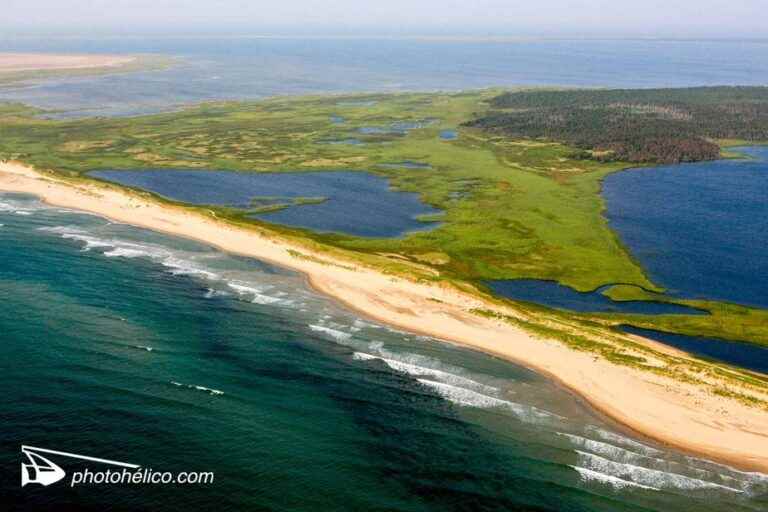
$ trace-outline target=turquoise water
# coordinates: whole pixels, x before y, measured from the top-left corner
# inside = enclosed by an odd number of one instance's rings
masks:
[[[200,205],[221,205],[244,209],[252,208],[254,198],[261,197],[294,198],[301,197],[326,198],[323,203],[294,206],[278,211],[251,215],[256,218],[270,222],[322,232],[334,232],[366,237],[396,237],[411,231],[421,231],[433,228],[438,224],[418,221],[418,216],[438,214],[442,211],[422,203],[417,194],[394,191],[389,186],[388,180],[368,173],[344,171],[281,173],[242,173],[226,171],[184,170],[148,170],[114,171],[107,170],[90,172],[91,176],[150,191],[174,200]]]
[[[226,255],[206,246],[43,205],[29,196],[1,195],[0,200],[0,358],[8,362],[0,373],[2,464],[4,503],[20,510],[75,506],[80,510],[103,509],[106,503],[115,510],[368,510],[707,511],[764,509],[768,477],[744,473],[671,451],[620,432],[598,418],[570,394],[532,372],[494,358],[386,328],[357,317],[308,289],[301,276],[249,259]],[[47,488],[17,486],[21,443],[141,464],[159,471],[215,471],[215,484],[205,487],[68,487],[59,483]]]

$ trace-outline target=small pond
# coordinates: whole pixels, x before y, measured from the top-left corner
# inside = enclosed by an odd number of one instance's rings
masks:
[[[440,133],[440,138],[443,140],[453,140],[458,139],[458,132],[455,130],[442,130]]]

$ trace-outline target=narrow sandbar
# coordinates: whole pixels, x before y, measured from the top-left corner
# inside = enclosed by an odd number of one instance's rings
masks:
[[[35,71],[70,70],[76,70],[100,68],[113,68],[129,64],[136,61],[136,57],[132,56],[104,55],[87,55],[27,53],[0,53],[0,73],[13,73]]]

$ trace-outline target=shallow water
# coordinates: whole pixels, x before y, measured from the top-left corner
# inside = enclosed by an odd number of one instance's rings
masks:
[[[251,216],[265,221],[324,232],[336,232],[367,237],[397,237],[407,232],[434,228],[437,224],[420,222],[417,217],[421,215],[433,215],[441,211],[421,203],[417,194],[393,191],[389,187],[388,180],[368,173],[343,171],[324,172],[268,173],[242,173],[227,171],[140,170],[124,171],[91,171],[91,176],[151,191],[171,199],[199,205],[221,205],[249,209],[255,197],[311,197],[328,198],[324,203],[295,206],[275,212],[255,214]]]
[[[35,445],[141,464],[157,470],[214,470],[216,483],[208,487],[82,487],[52,486],[39,493],[4,478],[2,495],[21,506],[99,508],[169,510],[292,510],[347,509],[429,510],[682,511],[761,510],[768,487],[767,476],[743,473],[628,437],[600,420],[559,387],[529,371],[500,360],[362,320],[306,288],[301,276],[253,260],[225,255],[206,246],[43,205],[28,196],[0,195],[0,333],[0,359],[15,362],[0,371],[0,385],[10,392],[0,395],[3,423],[0,439],[5,446]],[[7,474],[17,474],[19,459],[15,448],[0,460]]]

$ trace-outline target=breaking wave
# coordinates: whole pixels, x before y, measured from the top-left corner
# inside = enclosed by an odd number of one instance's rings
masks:
[[[0,197],[4,197],[5,200],[0,201],[0,212],[26,216],[31,215],[36,211],[45,208],[45,206],[39,205],[35,205],[26,201],[15,201],[0,195]]]
[[[576,450],[578,457],[578,466],[593,471],[612,476],[657,489],[670,489],[693,490],[711,489],[724,490],[739,493],[745,492],[743,490],[712,482],[706,481],[676,473],[672,473],[643,467],[632,464],[613,461],[594,454]]]
[[[321,325],[314,324],[310,324],[308,327],[313,331],[322,333],[327,335],[335,339],[340,341],[344,341],[348,340],[352,337],[351,333],[344,332],[339,330]]]
[[[360,352],[354,352],[353,357],[358,360],[380,360],[393,370],[415,376],[429,376],[434,378],[441,382],[457,386],[469,388],[477,391],[489,393],[498,392],[498,388],[486,385],[465,377],[441,370],[428,367],[420,366],[398,360],[369,354]]]
[[[76,226],[39,227],[39,231],[57,234],[62,238],[78,241],[84,244],[83,251],[89,251],[93,249],[104,249],[103,256],[111,258],[146,258],[156,262],[168,269],[169,274],[180,276],[191,276],[209,281],[219,282],[236,292],[239,297],[243,297],[254,303],[264,305],[278,305],[287,306],[292,305],[294,301],[265,294],[265,290],[252,283],[227,278],[220,273],[215,272],[195,261],[195,255],[187,255],[162,246],[148,243],[139,243],[112,237],[101,237]],[[206,299],[219,295],[228,295],[224,291],[208,288],[205,294]]]
[[[594,433],[603,440],[618,444],[649,456],[658,455],[662,454],[662,451],[619,434],[595,427],[590,427],[589,430]]]
[[[224,395],[224,392],[219,390],[202,386],[197,385],[185,384],[175,381],[170,381],[171,384],[175,386],[180,387],[206,392],[212,395]]]
[[[582,480],[586,482],[595,482],[609,485],[616,489],[624,489],[630,487],[640,488],[650,490],[659,490],[659,489],[623,479],[578,466],[569,466],[578,472]]]
[[[521,404],[483,394],[465,388],[421,378],[416,380],[423,385],[428,387],[435,391],[443,398],[453,403],[464,406],[485,409],[503,409],[510,412],[519,419],[526,422],[537,423],[543,420],[550,420],[557,417],[556,415],[539,409],[535,407]]]

